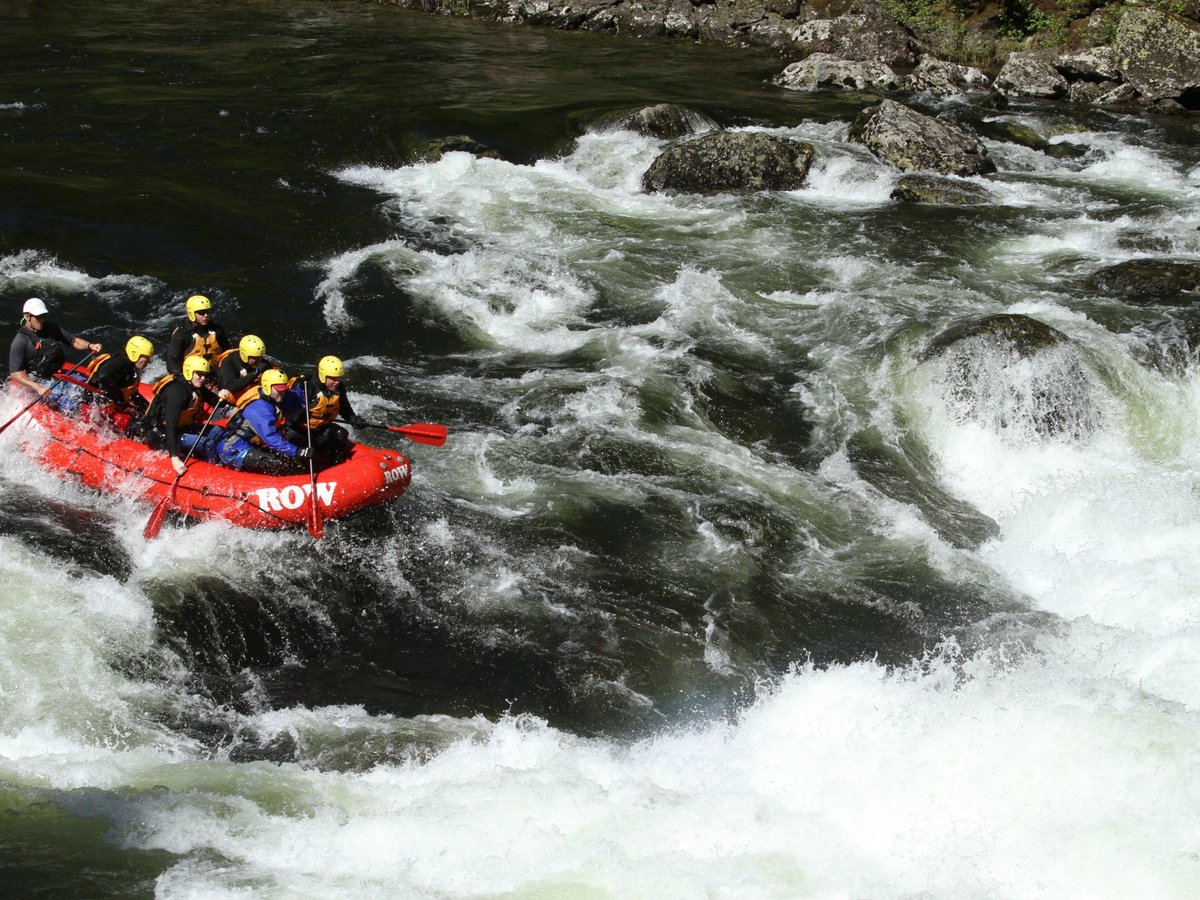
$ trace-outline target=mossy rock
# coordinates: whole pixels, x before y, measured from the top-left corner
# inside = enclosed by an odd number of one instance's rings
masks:
[[[445,154],[451,152],[466,152],[481,158],[502,159],[498,152],[466,135],[454,135],[445,137],[430,139],[418,144],[414,151],[414,158],[424,162],[436,162]]]
[[[943,177],[920,174],[908,174],[901,177],[890,195],[892,199],[904,202],[961,206],[978,205],[990,202],[991,196],[987,189],[975,183]]]

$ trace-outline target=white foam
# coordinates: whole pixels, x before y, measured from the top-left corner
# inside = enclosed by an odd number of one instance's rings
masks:
[[[159,896],[222,895],[251,880],[269,895],[332,895],[350,885],[364,897],[517,893],[692,896],[711,892],[741,896],[1128,896],[1151,884],[1158,896],[1187,896],[1200,882],[1192,810],[1200,785],[1197,724],[1189,714],[1139,703],[1137,694],[1035,658],[1018,665],[983,660],[962,664],[951,646],[925,663],[894,674],[870,662],[826,671],[799,670],[758,701],[735,726],[710,725],[626,746],[573,737],[524,716],[496,723],[441,723],[474,730],[429,759],[382,765],[357,775],[252,765],[176,771],[170,792],[131,796],[120,819],[126,843],[183,855],[157,884]],[[359,713],[336,708],[274,719],[300,732],[370,727]]]

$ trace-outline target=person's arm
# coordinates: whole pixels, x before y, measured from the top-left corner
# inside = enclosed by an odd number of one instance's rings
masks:
[[[182,379],[182,365],[184,350],[191,338],[190,332],[182,326],[178,326],[172,334],[164,358],[168,372]]]
[[[119,405],[125,405],[124,389],[131,383],[130,376],[136,382],[136,374],[132,367],[126,369],[122,364],[122,360],[115,357],[103,362],[96,372],[92,380],[95,387],[102,391],[109,400]]]
[[[80,336],[74,336],[71,340],[72,347],[77,350],[88,350],[93,354],[99,353],[102,349],[102,344],[95,342],[89,342],[87,339]]]
[[[30,377],[26,372],[27,358],[28,353],[31,349],[31,343],[27,335],[19,331],[12,341],[10,349],[9,364],[10,376],[15,382],[44,396],[49,392],[49,387],[42,385]]]
[[[364,427],[365,421],[355,413],[351,405],[344,385],[339,385],[339,416],[350,425],[356,428]]]
[[[222,325],[218,322],[212,322],[211,326],[215,333],[218,345],[222,351],[231,349],[233,346],[229,340],[226,332]]]
[[[252,384],[256,383],[259,377],[259,370],[246,368],[236,354],[227,358],[221,365],[218,373],[221,385],[233,393],[238,394]]]
[[[207,404],[210,409],[214,409],[221,402],[233,403],[234,395],[228,390],[224,388],[220,388],[214,392],[211,388],[206,385],[199,388],[198,392],[202,400]]]
[[[287,393],[281,406],[281,412],[289,428],[294,431],[300,432],[307,427],[305,410],[309,405],[308,383],[302,376]]]
[[[180,440],[178,423],[185,406],[190,399],[186,386],[184,390],[172,389],[176,387],[176,383],[172,383],[163,388],[166,393],[163,404],[165,447],[178,474],[182,474],[181,469],[183,465],[183,454]]]

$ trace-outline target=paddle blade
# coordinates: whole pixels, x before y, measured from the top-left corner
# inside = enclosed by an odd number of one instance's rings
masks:
[[[445,444],[448,436],[448,430],[445,425],[430,423],[416,423],[411,425],[399,426],[387,425],[387,430],[403,435],[415,442],[435,446],[441,446]]]
[[[319,540],[323,538],[324,534],[324,518],[320,510],[315,491],[310,497],[308,516],[308,532],[315,540]]]
[[[152,540],[156,538],[160,532],[163,525],[174,488],[157,504],[145,526],[144,531],[144,537],[148,540]]]

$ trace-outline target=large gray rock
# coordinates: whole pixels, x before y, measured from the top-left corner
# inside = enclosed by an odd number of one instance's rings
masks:
[[[881,62],[894,67],[909,68],[916,64],[919,48],[910,31],[900,24],[881,7],[873,3],[859,2],[853,4],[848,12],[834,18],[813,19],[790,27],[788,34],[795,49],[805,56],[821,51],[848,60]]]
[[[1054,98],[1066,96],[1069,90],[1069,83],[1045,54],[1036,52],[1015,52],[1010,54],[995,80],[995,87],[1002,94],[1009,97]]]
[[[792,63],[771,80],[775,83],[792,90],[833,89],[880,92],[896,90],[900,83],[894,71],[886,64],[875,61],[854,61],[838,58],[825,53],[815,53],[801,61]]]
[[[1056,69],[1071,81],[1082,80],[1097,82],[1114,82],[1120,79],[1120,61],[1118,52],[1111,46],[1098,46],[1059,56],[1053,63]]]
[[[915,93],[926,93],[939,97],[953,96],[969,92],[986,91],[990,88],[990,82],[985,73],[978,69],[941,60],[927,56],[922,58],[918,66],[904,81],[904,88]]]
[[[1157,9],[1133,7],[1126,10],[1118,26],[1114,42],[1124,80],[1135,87],[1142,98],[1152,101],[1168,98],[1181,98],[1200,88],[1200,27],[1189,21]],[[1188,106],[1197,106],[1189,97]]]
[[[850,140],[863,144],[880,159],[904,171],[924,171],[950,175],[971,176],[995,171],[995,165],[978,139],[961,128],[915,111],[895,101],[885,100],[879,105],[865,110],[850,128]]]
[[[643,177],[643,186],[646,190],[710,194],[715,193],[778,190],[793,190],[802,186],[811,165],[814,151],[810,144],[758,132],[720,132],[673,145],[655,159]]]

